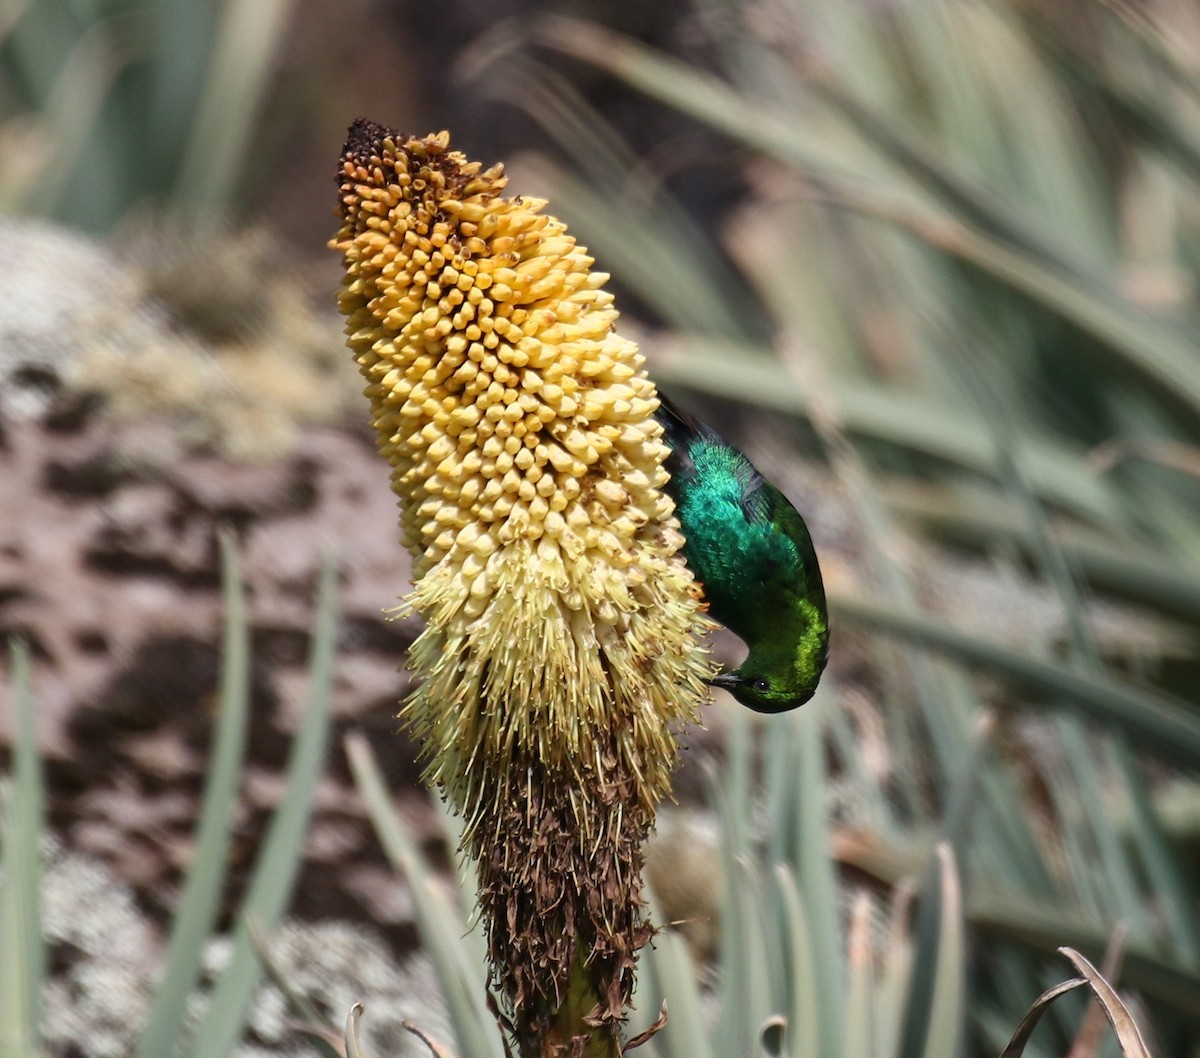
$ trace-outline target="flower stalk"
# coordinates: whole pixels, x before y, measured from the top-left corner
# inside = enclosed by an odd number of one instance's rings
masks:
[[[339,302],[401,509],[401,538],[413,556],[414,587],[404,602],[426,622],[409,655],[420,684],[400,713],[421,742],[428,781],[437,785],[465,819],[463,844],[477,871],[493,985],[523,1056],[619,1054],[621,1028],[631,997],[637,953],[652,934],[641,893],[642,846],[678,759],[680,727],[695,720],[713,669],[702,636],[710,627],[687,567],[662,465],[667,453],[653,415],[658,400],[635,344],[615,334],[616,310],[593,261],[537,198],[506,197],[502,167],[485,168],[450,149],[447,133],[413,139],[362,119],[350,128],[339,174],[343,225],[331,245],[342,253],[346,271]]]

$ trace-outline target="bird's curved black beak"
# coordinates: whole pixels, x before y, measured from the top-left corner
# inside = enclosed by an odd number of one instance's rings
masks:
[[[715,676],[709,681],[711,686],[719,687],[728,691],[731,691],[740,686],[743,681],[737,673],[731,672],[722,672]]]

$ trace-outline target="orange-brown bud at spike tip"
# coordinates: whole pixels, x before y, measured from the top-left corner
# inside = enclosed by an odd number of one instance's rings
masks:
[[[339,301],[400,506],[402,539],[413,555],[415,586],[405,601],[426,623],[410,654],[421,683],[401,712],[421,742],[428,774],[466,819],[464,845],[476,864],[493,980],[504,1001],[524,1054],[612,1053],[631,992],[636,952],[651,934],[640,893],[641,847],[678,759],[677,728],[695,718],[713,669],[702,637],[710,627],[679,549],[683,544],[664,485],[666,449],[653,414],[658,402],[636,346],[613,330],[618,314],[591,259],[537,198],[505,197],[502,167],[485,169],[450,148],[447,133],[412,139],[361,119],[350,130],[339,173],[343,224],[332,246],[343,254],[346,272]]]

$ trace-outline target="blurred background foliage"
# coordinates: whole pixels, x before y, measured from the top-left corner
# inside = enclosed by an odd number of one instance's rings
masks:
[[[265,226],[332,289],[337,263],[317,260],[331,227],[332,171],[344,126],[359,112],[417,133],[445,126],[472,157],[510,160],[514,191],[544,193],[613,277],[657,381],[687,391],[796,495],[824,546],[836,623],[832,676],[804,715],[755,724],[737,715],[708,799],[721,824],[708,853],[726,879],[714,938],[685,947],[673,930],[661,937],[641,981],[641,1022],[668,996],[673,1016],[646,1054],[996,1055],[1038,992],[1066,976],[1056,947],[1075,946],[1121,983],[1159,1055],[1200,1055],[1200,343],[1200,9],[1186,0],[710,0],[655,5],[449,2],[435,11],[399,3],[10,0],[0,7],[0,206],[113,236],[148,219],[190,227]],[[1075,993],[1053,1008],[1025,1054],[1118,1054]],[[461,951],[440,965],[463,1056],[497,1052]],[[457,934],[434,901],[423,915],[427,942],[446,950]],[[969,569],[994,568],[1006,591],[984,591]],[[664,920],[689,917],[660,891]],[[395,854],[418,888],[419,858]]]

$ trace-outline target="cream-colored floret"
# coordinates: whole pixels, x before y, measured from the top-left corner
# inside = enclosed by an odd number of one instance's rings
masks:
[[[407,601],[427,624],[413,651],[414,668],[425,680],[405,711],[428,744],[434,771],[474,823],[484,813],[477,770],[500,748],[527,745],[566,768],[586,772],[595,753],[595,732],[631,723],[640,738],[627,764],[646,784],[636,797],[650,808],[664,793],[677,751],[669,725],[693,716],[712,668],[699,636],[708,626],[684,562],[661,467],[667,453],[653,415],[657,399],[636,345],[614,333],[617,312],[592,259],[538,198],[502,198],[506,179],[499,167],[487,170],[449,149],[446,135],[403,141],[381,134],[377,141],[349,144],[342,175],[343,226],[333,245],[343,253],[348,274],[340,298],[350,344],[363,373],[382,453],[392,466],[404,542],[413,551],[415,587]]]

